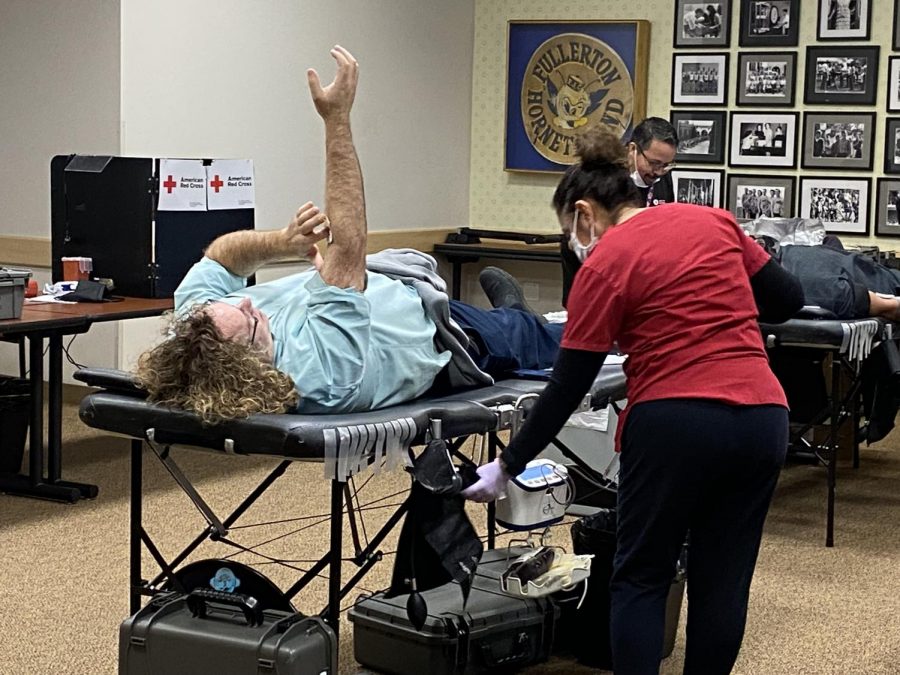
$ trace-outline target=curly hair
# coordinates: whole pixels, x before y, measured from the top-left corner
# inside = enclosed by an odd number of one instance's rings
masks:
[[[255,413],[281,413],[297,405],[299,398],[292,379],[262,358],[259,351],[250,346],[224,338],[211,317],[201,305],[180,316],[171,315],[167,329],[168,339],[140,356],[136,371],[137,381],[147,392],[150,401],[191,411],[198,415],[204,424],[213,425],[230,419],[243,418]]]

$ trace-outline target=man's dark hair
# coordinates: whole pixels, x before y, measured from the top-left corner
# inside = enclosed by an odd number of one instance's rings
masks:
[[[633,129],[631,140],[642,150],[646,150],[651,144],[655,140],[677,147],[678,138],[675,128],[665,119],[658,117],[647,117]]]

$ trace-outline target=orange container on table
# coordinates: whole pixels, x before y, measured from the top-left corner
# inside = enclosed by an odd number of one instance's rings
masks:
[[[63,276],[62,281],[75,281],[88,280],[92,269],[92,258],[88,257],[61,257]]]

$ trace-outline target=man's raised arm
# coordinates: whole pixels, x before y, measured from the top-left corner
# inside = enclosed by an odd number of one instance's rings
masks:
[[[337,71],[333,82],[323,88],[315,69],[307,70],[308,83],[314,104],[325,124],[326,170],[326,212],[330,220],[332,239],[325,259],[320,268],[320,275],[326,283],[343,288],[365,289],[365,258],[367,246],[367,228],[362,174],[351,133],[350,114],[356,91],[358,76],[358,63],[344,47],[336,46],[330,51],[337,64]]]

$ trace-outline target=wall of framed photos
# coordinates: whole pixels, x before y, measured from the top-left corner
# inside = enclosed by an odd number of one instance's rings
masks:
[[[680,135],[674,177],[677,199],[725,207],[743,221],[761,216],[821,218],[827,231],[850,243],[875,244],[888,249],[897,247],[900,236],[900,116],[900,78],[900,0],[728,0],[717,2],[674,0],[670,119]]]
[[[552,231],[557,225],[548,204],[558,175],[511,173],[503,171],[504,107],[497,94],[504,91],[508,21],[533,20],[601,20],[648,19],[651,23],[647,113],[682,122],[683,137],[695,147],[681,147],[675,177],[696,195],[707,178],[718,184],[719,205],[735,206],[750,188],[767,191],[762,207],[799,215],[803,191],[819,200],[814,208],[833,219],[828,230],[839,231],[842,240],[899,249],[900,226],[892,225],[897,210],[892,201],[900,191],[900,150],[885,154],[885,138],[900,139],[900,44],[897,37],[899,0],[857,0],[859,19],[820,16],[820,6],[832,0],[735,0],[715,2],[680,0],[633,0],[621,3],[569,0],[548,3],[535,0],[480,0],[476,2],[470,188],[470,224],[474,227]],[[858,202],[851,221],[839,216],[831,188],[835,179],[861,181]],[[719,35],[716,39],[696,27],[709,5],[719,6]],[[686,34],[684,16],[689,8],[697,19],[693,33]],[[859,67],[850,68],[852,58],[866,58],[866,75],[860,79]],[[713,152],[703,153],[704,133],[712,133]],[[715,72],[700,72],[706,61],[715,61]],[[771,67],[762,64],[778,64],[778,79]],[[815,143],[818,129],[823,142]],[[704,178],[702,171],[717,172]],[[783,85],[769,81],[784,78]]]

